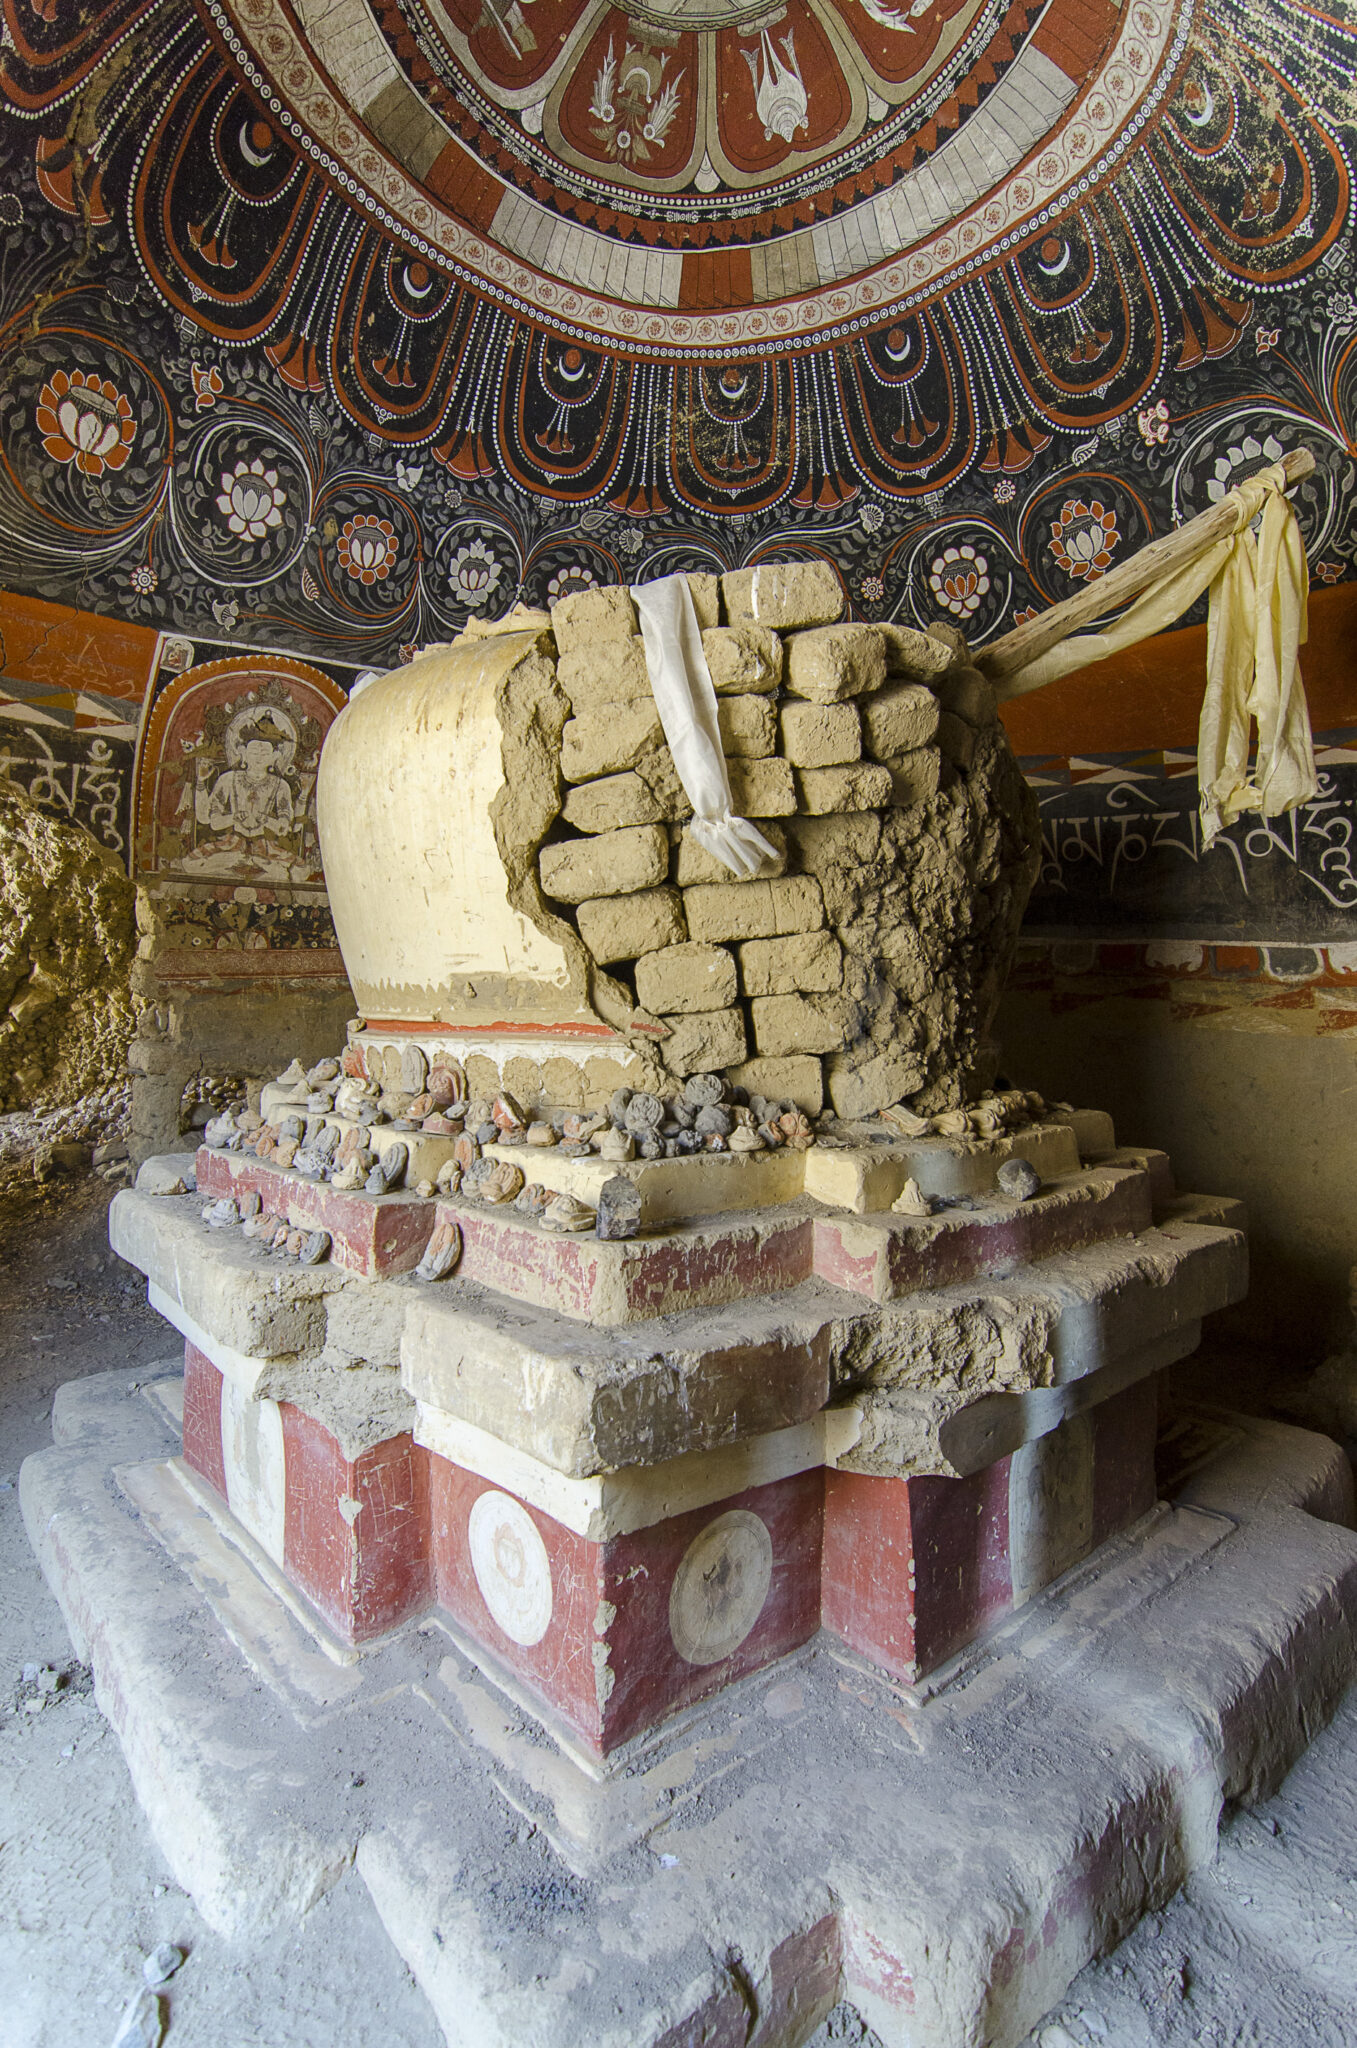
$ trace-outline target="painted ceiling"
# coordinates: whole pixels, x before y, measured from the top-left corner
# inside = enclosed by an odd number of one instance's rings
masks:
[[[248,636],[320,657],[380,662],[524,595],[538,602],[579,584],[819,551],[837,564],[859,615],[955,619],[976,639],[1080,586],[1281,449],[1306,440],[1321,459],[1301,508],[1320,580],[1353,576],[1352,417],[1357,298],[1352,245],[1354,24],[1332,10],[1240,0],[702,0],[113,0],[4,0],[3,78],[10,111],[0,138],[0,573],[15,589],[174,630]]]

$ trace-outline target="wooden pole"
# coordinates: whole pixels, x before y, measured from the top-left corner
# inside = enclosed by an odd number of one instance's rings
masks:
[[[1177,530],[1145,546],[1121,566],[1086,585],[1083,590],[1015,628],[974,654],[974,662],[993,684],[999,685],[1085,626],[1122,608],[1162,576],[1174,572],[1235,528],[1237,488]],[[1289,488],[1315,470],[1313,452],[1303,447],[1286,454],[1281,465]]]

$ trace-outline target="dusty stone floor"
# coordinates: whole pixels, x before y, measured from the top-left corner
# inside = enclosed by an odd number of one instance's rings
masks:
[[[138,1983],[141,1957],[163,1940],[189,1951],[166,1996],[171,2048],[438,2048],[443,2039],[420,1992],[388,1942],[360,1880],[350,1876],[313,1912],[298,1935],[238,1948],[213,1935],[172,1881],[139,1813],[117,1743],[94,1705],[24,1535],[15,1486],[22,1457],[50,1441],[51,1395],[63,1381],[91,1372],[165,1361],[176,1340],[144,1302],[143,1283],[108,1252],[104,1229],[109,1187],[89,1179],[40,1187],[18,1178],[0,1189],[0,1987],[0,2048],[65,2048],[70,2041],[111,2043],[122,2007]],[[1088,1968],[1032,2038],[1035,2048],[1251,2048],[1345,2048],[1357,2038],[1357,1692],[1270,1803],[1230,1821],[1218,1857],[1163,1914],[1148,1919],[1113,1956]],[[815,2048],[871,2048],[873,2037],[842,2007],[816,2036]],[[68,1675],[39,1711],[27,1705],[41,1690],[22,1670],[46,1664]]]

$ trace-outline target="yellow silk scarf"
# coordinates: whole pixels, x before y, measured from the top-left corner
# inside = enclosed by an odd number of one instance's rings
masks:
[[[1197,771],[1204,846],[1245,811],[1259,811],[1267,818],[1296,808],[1316,794],[1317,782],[1307,708],[1297,654],[1307,635],[1307,572],[1304,545],[1280,465],[1259,472],[1238,488],[1235,527],[1139,597],[1109,629],[1065,641],[1008,679],[999,692],[1003,698],[1022,694],[1120,652],[1171,625],[1208,589],[1207,685],[1199,723]],[[1257,757],[1252,777],[1248,768],[1251,722],[1257,726]],[[1251,525],[1261,511],[1260,531],[1256,539]]]

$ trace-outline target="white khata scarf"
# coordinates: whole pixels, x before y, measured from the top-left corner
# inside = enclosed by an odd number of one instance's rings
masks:
[[[1317,782],[1308,714],[1298,663],[1298,648],[1307,638],[1307,570],[1303,541],[1279,465],[1258,472],[1239,487],[1236,527],[1144,594],[1107,630],[1065,641],[1011,677],[998,693],[1004,698],[1025,693],[1121,651],[1172,624],[1208,588],[1207,685],[1198,727],[1198,781],[1204,846],[1245,812],[1260,812],[1267,818],[1295,809],[1316,795]],[[1257,725],[1257,759],[1252,777],[1248,769],[1251,722]],[[1263,516],[1257,540],[1250,529],[1260,510]]]
[[[679,777],[695,813],[687,828],[701,847],[743,880],[755,876],[765,861],[777,858],[776,849],[745,819],[735,815],[719,729],[716,695],[702,645],[701,633],[686,577],[680,573],[630,588],[640,621],[648,675],[659,716]]]

